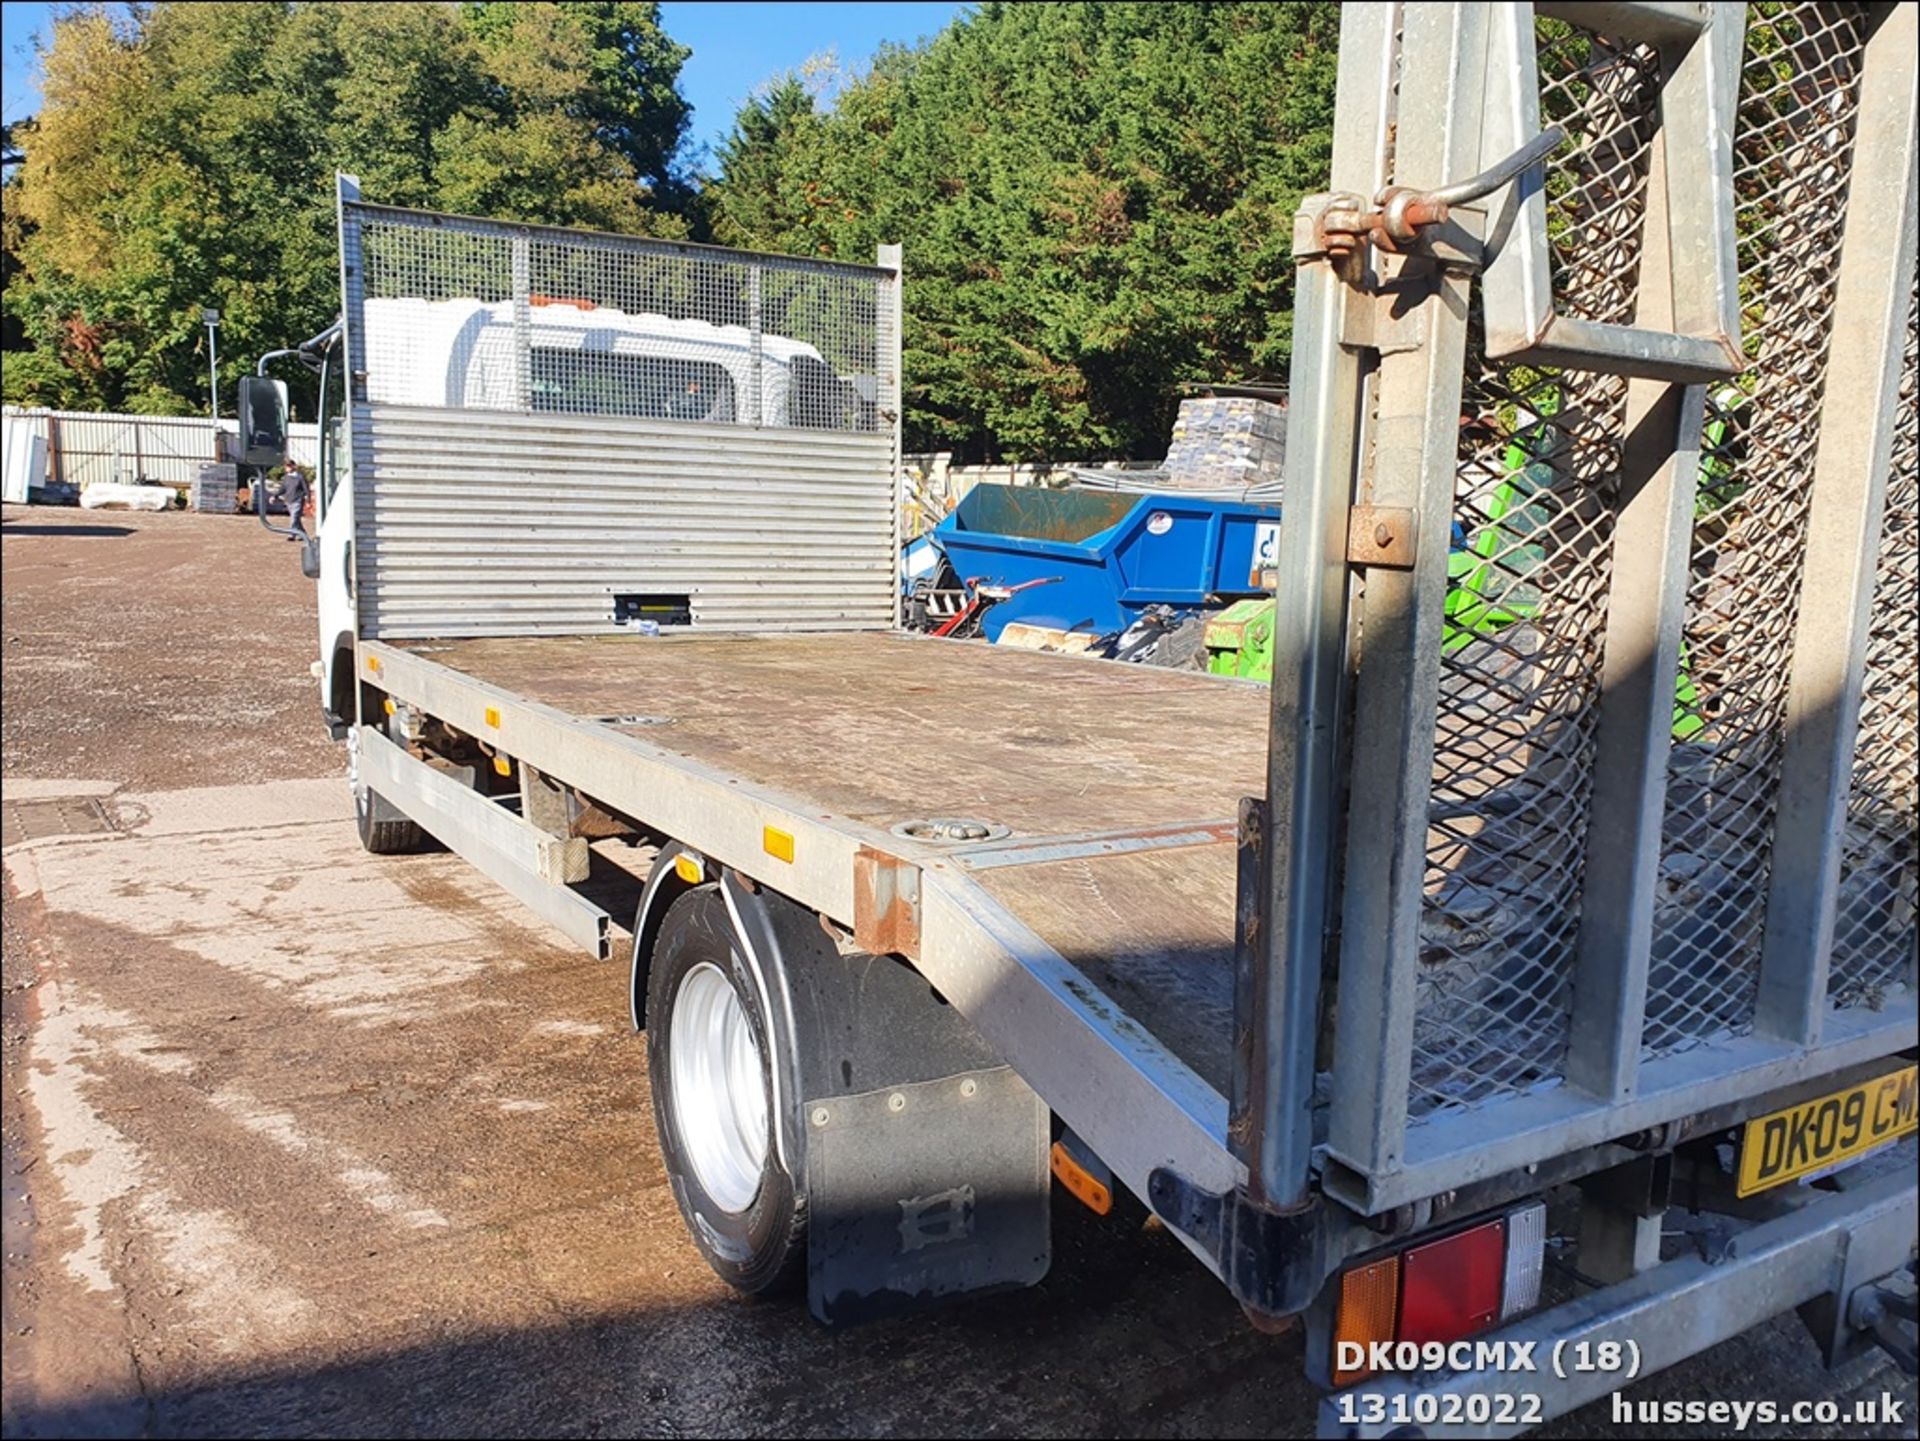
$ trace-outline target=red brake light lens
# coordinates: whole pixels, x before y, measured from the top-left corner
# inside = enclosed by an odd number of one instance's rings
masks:
[[[1371,1342],[1448,1343],[1465,1339],[1531,1309],[1539,1302],[1546,1236],[1546,1207],[1537,1199],[1459,1232],[1356,1264],[1340,1274],[1333,1329],[1332,1383],[1340,1388],[1375,1374],[1369,1360]]]
[[[1500,1319],[1507,1247],[1504,1220],[1496,1220],[1467,1231],[1407,1250],[1402,1257],[1402,1289],[1397,1331],[1399,1340],[1411,1342],[1453,1341],[1485,1329]]]

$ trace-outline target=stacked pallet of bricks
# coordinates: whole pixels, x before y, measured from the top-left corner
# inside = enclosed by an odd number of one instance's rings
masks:
[[[1260,398],[1237,397],[1195,397],[1181,401],[1164,466],[1173,485],[1198,489],[1248,487],[1281,480],[1284,465],[1286,408]]]
[[[232,463],[206,463],[199,467],[190,492],[190,507],[193,511],[232,515],[236,510],[237,466]]]

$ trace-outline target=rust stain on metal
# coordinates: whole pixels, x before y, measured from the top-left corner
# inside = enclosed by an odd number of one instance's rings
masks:
[[[1411,508],[1367,505],[1355,505],[1350,512],[1347,557],[1349,563],[1390,568],[1411,568],[1415,561],[1415,524]]]
[[[1055,491],[1042,488],[1006,486],[993,488],[972,502],[968,512],[969,528],[1022,538],[1078,543],[1113,526],[1128,515],[1140,503],[1138,495]]]
[[[873,954],[899,954],[917,960],[920,947],[920,871],[917,865],[865,846],[856,855],[854,865],[854,940],[861,949]]]

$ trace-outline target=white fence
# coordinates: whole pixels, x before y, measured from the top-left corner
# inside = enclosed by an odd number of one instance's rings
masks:
[[[64,485],[79,490],[94,482],[151,483],[181,488],[191,486],[201,464],[230,458],[229,438],[237,436],[237,420],[56,411],[7,407],[0,411],[0,453],[3,457],[4,499],[10,502],[26,502],[32,489]],[[317,427],[310,423],[289,426],[290,458],[311,470],[318,460]]]

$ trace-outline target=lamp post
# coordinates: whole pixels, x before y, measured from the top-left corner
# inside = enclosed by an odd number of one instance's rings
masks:
[[[216,335],[221,316],[219,310],[214,308],[203,308],[202,319],[208,330],[209,342],[209,378],[211,415],[214,420],[219,420],[217,393],[217,350]]]

